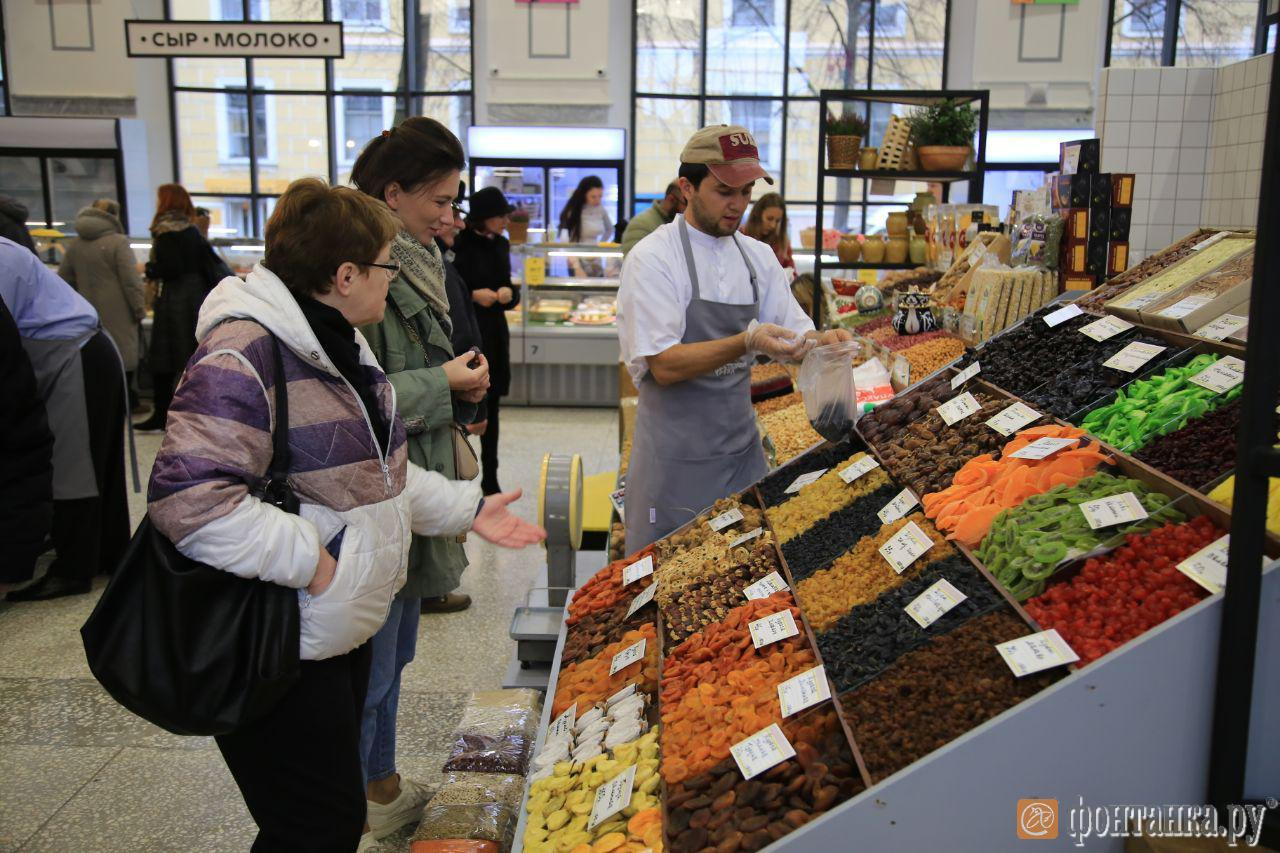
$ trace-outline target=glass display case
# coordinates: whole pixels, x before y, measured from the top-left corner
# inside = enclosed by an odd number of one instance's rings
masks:
[[[617,405],[619,349],[616,322],[617,296],[623,252],[615,245],[576,245],[545,243],[512,246],[513,277],[519,279],[522,304],[507,314],[511,331],[512,388],[509,402],[533,405],[589,405],[612,406]]]

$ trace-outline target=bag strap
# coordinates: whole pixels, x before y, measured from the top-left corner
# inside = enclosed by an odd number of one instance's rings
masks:
[[[279,342],[275,335],[268,330],[268,334],[271,339],[275,378],[275,422],[273,432],[273,453],[268,469],[268,482],[282,483],[286,481],[291,462],[291,455],[288,442],[289,416],[286,377]]]

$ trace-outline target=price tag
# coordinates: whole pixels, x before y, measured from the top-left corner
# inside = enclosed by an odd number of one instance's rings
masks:
[[[718,532],[742,520],[744,516],[741,510],[735,507],[709,520],[708,524],[713,532]]]
[[[625,487],[615,491],[610,494],[610,500],[620,520],[625,521]]]
[[[933,542],[918,526],[915,522],[910,522],[895,534],[879,548],[879,552],[895,571],[900,574],[933,546]]]
[[[621,701],[636,693],[637,687],[637,682],[632,682],[621,689],[607,699],[605,703],[606,709],[611,708],[616,704]]]
[[[1045,631],[996,645],[996,649],[1016,676],[1020,677],[1061,665],[1077,661],[1079,657],[1063,639],[1055,629]]]
[[[548,730],[545,743],[550,743],[556,740],[567,740],[572,741],[574,727],[577,715],[577,704],[576,702],[553,721]]]
[[[1220,341],[1225,339],[1248,325],[1248,317],[1229,313],[1217,318],[1194,332],[1194,336],[1211,340]]]
[[[1154,357],[1163,351],[1166,347],[1139,342],[1132,342],[1103,363],[1103,367],[1131,373],[1139,369]]]
[[[631,765],[608,782],[597,788],[588,828],[591,829],[628,806],[632,798],[634,781],[637,765]]]
[[[957,605],[966,599],[966,595],[945,579],[940,579],[911,602],[906,608],[907,614],[923,628],[927,628]]]
[[[633,615],[642,607],[649,603],[654,599],[659,583],[655,581],[636,596],[629,607],[627,614],[627,618]]]
[[[636,581],[653,574],[654,570],[654,563],[652,555],[648,555],[644,558],[624,567],[622,575],[622,584],[624,587]]]
[[[1055,327],[1072,318],[1084,313],[1078,304],[1072,303],[1045,316],[1043,321],[1051,328]]]
[[[731,540],[728,547],[734,548],[761,535],[763,531],[763,527],[758,527]]]
[[[642,638],[634,644],[624,649],[613,656],[610,672],[611,676],[623,669],[642,660],[645,653],[646,639]]]
[[[546,269],[546,263],[544,258],[539,256],[531,256],[524,259],[524,282],[529,285],[537,286],[545,283]]]
[[[1002,435],[1008,436],[1041,417],[1040,413],[1017,401],[984,423]]]
[[[1243,382],[1245,365],[1241,359],[1231,356],[1227,356],[1220,359],[1196,375],[1190,377],[1189,382],[1219,393],[1224,393]]]
[[[1042,460],[1067,447],[1078,444],[1079,439],[1045,437],[1032,442],[1010,455],[1011,458],[1034,460]]]
[[[788,588],[785,582],[775,570],[758,581],[743,589],[743,593],[748,600],[753,600],[766,598],[777,592]]]
[[[1141,520],[1148,517],[1148,513],[1135,495],[1131,491],[1090,501],[1079,505],[1090,527],[1095,530],[1131,521]]]
[[[795,622],[790,610],[783,610],[749,623],[749,631],[755,648],[759,648],[790,637],[795,636],[799,633],[799,629]]]
[[[909,387],[911,380],[911,372],[910,363],[905,357],[897,356],[892,360],[891,377],[891,382],[901,388]]]
[[[1107,340],[1134,327],[1135,325],[1118,317],[1108,315],[1083,327],[1078,331],[1094,340],[1100,342]]]
[[[830,688],[823,665],[819,665],[779,684],[777,688],[781,710],[784,718],[831,698]]]
[[[824,468],[798,476],[784,491],[784,494],[792,494],[797,493],[804,487],[818,480],[828,469]]]
[[[1220,592],[1225,588],[1227,577],[1229,534],[1223,536],[1176,565],[1176,569],[1213,594]]]
[[[1200,251],[1211,246],[1224,239],[1230,236],[1231,232],[1225,231],[1221,231],[1204,240],[1192,247],[1192,251]]]
[[[918,503],[918,499],[909,488],[906,488],[876,514],[884,525],[895,521],[905,516],[909,510]]]
[[[946,425],[950,426],[980,410],[981,406],[972,393],[966,392],[937,407],[937,411]]]
[[[1134,297],[1129,301],[1124,304],[1129,308],[1133,310],[1140,310],[1164,297],[1164,293],[1157,292]]]
[[[838,476],[847,484],[851,484],[859,478],[879,466],[878,460],[869,454],[867,454],[838,473]]]
[[[1213,297],[1206,295],[1193,295],[1185,298],[1157,312],[1157,316],[1173,319],[1182,319],[1212,301]]]
[[[980,362],[976,361],[963,370],[951,380],[951,387],[953,390],[957,388],[969,379],[977,375],[981,371]]]
[[[749,779],[794,756],[796,752],[776,722],[730,747],[731,752],[744,778]]]

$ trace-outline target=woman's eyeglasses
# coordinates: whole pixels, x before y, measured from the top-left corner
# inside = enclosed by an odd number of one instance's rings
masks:
[[[369,267],[375,267],[387,271],[389,280],[397,277],[401,270],[401,266],[397,261],[392,261],[388,263],[382,263],[370,262],[362,265]]]

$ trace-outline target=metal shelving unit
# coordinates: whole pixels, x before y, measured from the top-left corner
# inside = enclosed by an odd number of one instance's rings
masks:
[[[950,203],[951,185],[957,182],[968,182],[968,202],[980,203],[982,199],[986,162],[986,142],[989,114],[989,92],[985,90],[846,90],[823,89],[819,97],[818,177],[815,231],[815,243],[821,249],[826,209],[831,204],[826,197],[826,178],[863,181],[862,199],[866,198],[869,180],[899,180],[940,183],[942,187],[942,203]],[[977,103],[979,115],[977,142],[972,170],[955,171],[831,169],[826,166],[826,118],[833,104],[852,102],[864,104],[869,114],[871,103],[883,103],[907,106],[921,106],[947,99]],[[893,270],[913,269],[917,264],[867,263],[824,263],[820,249],[815,255],[813,275],[815,316],[822,299],[821,284],[823,270],[858,270],[862,269]]]

